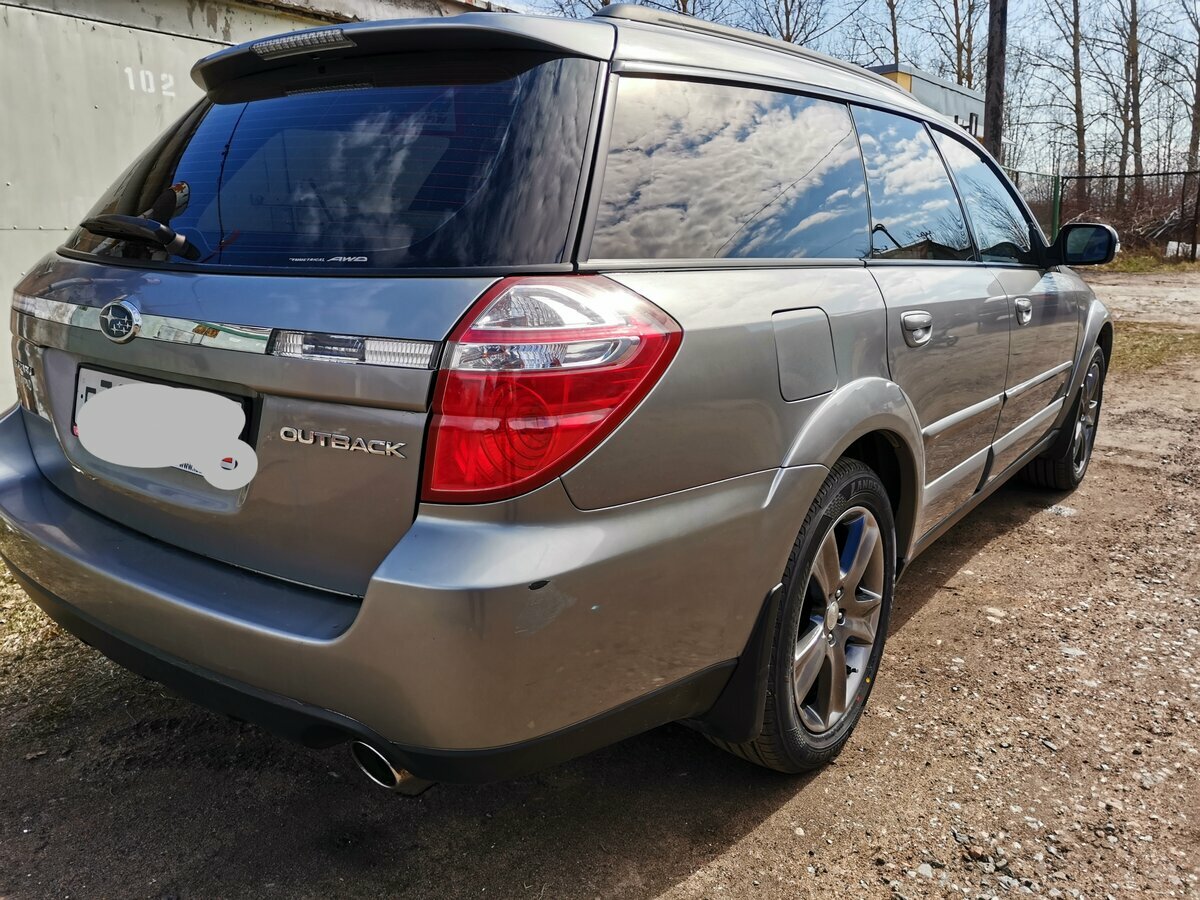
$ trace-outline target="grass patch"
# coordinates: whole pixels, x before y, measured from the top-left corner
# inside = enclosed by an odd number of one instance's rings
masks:
[[[1115,327],[1112,368],[1117,371],[1129,373],[1147,371],[1161,366],[1177,358],[1200,356],[1200,331],[1177,325],[1164,323],[1118,322]]]
[[[1193,262],[1189,260],[1169,259],[1151,254],[1143,254],[1121,253],[1112,262],[1099,268],[1098,271],[1126,274],[1181,273],[1200,273],[1200,261]]]

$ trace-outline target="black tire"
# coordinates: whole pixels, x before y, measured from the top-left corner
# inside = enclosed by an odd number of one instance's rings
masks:
[[[1047,451],[1031,461],[1022,471],[1023,480],[1037,487],[1058,491],[1072,491],[1081,483],[1089,466],[1100,417],[1107,363],[1102,347],[1096,346],[1088,362],[1083,380],[1059,437]]]
[[[783,578],[784,592],[778,615],[768,672],[768,687],[763,730],[757,738],[739,745],[712,739],[721,748],[754,763],[783,773],[797,773],[819,768],[837,756],[847,742],[867,702],[883,652],[894,591],[896,544],[892,510],[885,488],[875,472],[858,460],[844,459],[834,465],[811,506],[794,545]],[[836,718],[827,715],[828,727],[818,731],[808,726],[821,712],[817,708],[827,692],[821,682],[834,667],[828,654],[811,690],[797,702],[793,668],[803,646],[806,654],[818,648],[803,640],[817,627],[826,629],[819,637],[834,655],[838,629],[849,629],[841,659],[847,669],[844,711]],[[843,618],[837,607],[850,608],[845,591],[864,609],[879,595],[873,642],[867,647],[850,632],[863,626],[857,610]],[[858,534],[851,564],[866,550],[872,517],[878,532],[879,551],[873,550],[860,579],[852,584],[843,561],[851,540]],[[821,587],[822,573],[830,571],[829,558],[823,554],[824,564],[817,564],[817,554],[828,552],[826,540],[832,533],[839,587],[831,593]],[[825,603],[825,616],[817,626],[814,605]],[[877,592],[862,585],[867,581],[880,586]],[[829,629],[830,614],[837,615],[836,624]],[[852,669],[851,659],[860,664]]]

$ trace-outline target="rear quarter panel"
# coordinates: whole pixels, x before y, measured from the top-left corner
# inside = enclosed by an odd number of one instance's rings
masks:
[[[781,391],[777,339],[799,342],[801,353],[807,340],[819,351],[832,341],[837,386],[865,377],[888,378],[884,305],[877,285],[862,265],[687,271],[623,272],[606,274],[662,307],[680,323],[685,334],[678,354],[661,381],[633,414],[595,451],[562,478],[572,500],[579,508],[592,509],[634,501],[783,465],[798,434],[831,393],[786,402]],[[779,337],[772,316],[778,312],[816,308],[827,316],[812,319],[811,329],[788,328],[786,337]]]

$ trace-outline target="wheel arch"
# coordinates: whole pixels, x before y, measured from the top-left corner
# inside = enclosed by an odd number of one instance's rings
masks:
[[[1111,321],[1105,321],[1101,327],[1097,338],[1097,342],[1104,353],[1106,367],[1110,367],[1113,347],[1113,337],[1114,329]]]
[[[785,465],[820,464],[830,468],[842,457],[855,458],[872,468],[883,482],[891,501],[895,520],[898,572],[918,536],[914,534],[919,515],[924,486],[923,442],[916,418],[907,397],[897,384],[882,378],[869,378],[853,382],[834,391],[806,422],[790,448]]]
[[[922,486],[912,453],[895,432],[884,430],[874,430],[859,436],[846,447],[839,457],[856,459],[869,467],[878,475],[884,486],[891,505],[896,532],[897,566],[901,567],[907,548],[913,540],[917,517],[915,500]]]
[[[1099,345],[1104,353],[1106,365],[1110,363],[1113,344],[1114,330],[1107,308],[1102,301],[1093,296],[1089,301],[1085,322],[1081,332],[1082,338],[1077,346],[1074,366],[1065,395],[1068,399],[1054,423],[1054,429],[1060,429],[1068,418],[1072,404],[1071,400],[1080,389],[1093,348]]]

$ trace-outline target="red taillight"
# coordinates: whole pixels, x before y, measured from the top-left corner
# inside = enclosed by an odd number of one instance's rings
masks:
[[[509,498],[536,488],[566,471],[600,443],[652,388],[674,356],[682,337],[679,325],[657,307],[635,293],[602,276],[505,278],[482,296],[451,336],[438,374],[421,497],[429,502],[483,502]]]

